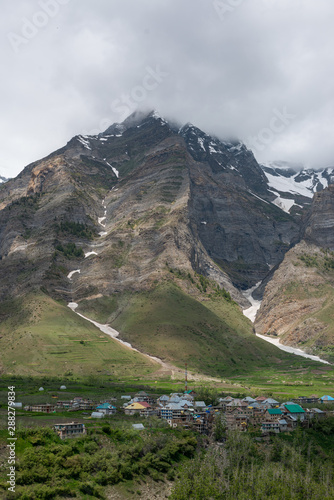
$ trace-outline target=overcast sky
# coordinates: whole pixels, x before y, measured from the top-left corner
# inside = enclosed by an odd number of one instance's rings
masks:
[[[63,145],[75,134],[93,134],[103,131],[111,123],[121,121],[138,107],[157,108],[162,115],[184,123],[189,121],[206,131],[222,137],[237,136],[252,148],[258,161],[279,160],[302,162],[311,167],[334,165],[334,2],[330,0],[48,0],[3,0],[1,7],[1,37],[2,77],[0,82],[1,108],[1,122],[0,175],[14,176],[27,164],[44,156]]]

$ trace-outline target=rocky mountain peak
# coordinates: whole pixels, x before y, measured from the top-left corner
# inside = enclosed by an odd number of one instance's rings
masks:
[[[103,132],[100,136],[104,137],[112,135],[120,135],[124,133],[128,129],[137,127],[139,128],[147,124],[151,124],[156,122],[163,126],[168,124],[167,120],[160,116],[157,110],[146,111],[142,110],[136,110],[131,114],[121,123],[114,123]]]

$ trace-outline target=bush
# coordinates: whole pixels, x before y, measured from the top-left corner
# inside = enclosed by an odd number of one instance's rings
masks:
[[[84,256],[84,253],[82,248],[81,247],[77,247],[75,243],[66,243],[68,244],[64,246],[61,244],[57,244],[55,248],[57,252],[62,253],[65,257],[69,259],[72,258],[80,258]]]

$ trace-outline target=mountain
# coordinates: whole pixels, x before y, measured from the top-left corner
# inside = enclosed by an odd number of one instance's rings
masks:
[[[255,337],[251,323],[240,312],[250,304],[241,291],[255,285],[280,265],[288,249],[299,242],[303,218],[286,212],[274,204],[277,197],[268,184],[266,174],[250,151],[239,141],[223,141],[207,134],[189,123],[181,127],[167,121],[154,112],[148,114],[135,112],[121,124],[115,124],[97,136],[75,136],[64,147],[44,158],[29,165],[16,177],[0,186],[0,297],[4,305],[0,310],[0,342],[3,370],[28,373],[42,373],[57,360],[57,369],[70,369],[77,373],[89,372],[110,370],[122,375],[130,373],[133,362],[118,363],[117,359],[128,359],[132,351],[110,338],[100,350],[93,326],[82,336],[82,319],[66,307],[67,302],[77,302],[79,312],[100,322],[109,322],[120,331],[121,337],[144,353],[160,357],[181,367],[187,362],[191,369],[210,375],[251,371],[271,363],[289,362],[290,357]],[[156,362],[136,353],[142,374],[157,370]],[[24,361],[27,351],[34,353],[33,359]],[[119,350],[115,361],[115,344]],[[13,365],[19,358],[21,366]]]
[[[334,259],[334,185],[330,184],[327,188],[315,194],[310,212],[305,222],[301,241],[287,252],[284,259],[266,286],[261,306],[256,318],[255,327],[259,333],[279,336],[282,343],[295,346],[307,351],[316,353],[330,360],[334,359]]]
[[[280,162],[271,162],[261,165],[267,179],[269,188],[272,193],[277,196],[273,202],[285,211],[297,215],[301,215],[300,208],[309,208],[314,194],[334,183],[334,167],[323,168],[318,170],[310,169],[305,169],[302,165],[282,161]]]
[[[6,178],[0,175],[0,184],[7,182],[9,179]]]

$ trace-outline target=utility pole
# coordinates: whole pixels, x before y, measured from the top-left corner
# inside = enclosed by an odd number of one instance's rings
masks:
[[[185,363],[185,393],[188,389],[186,388],[188,387],[187,380],[187,363]]]

